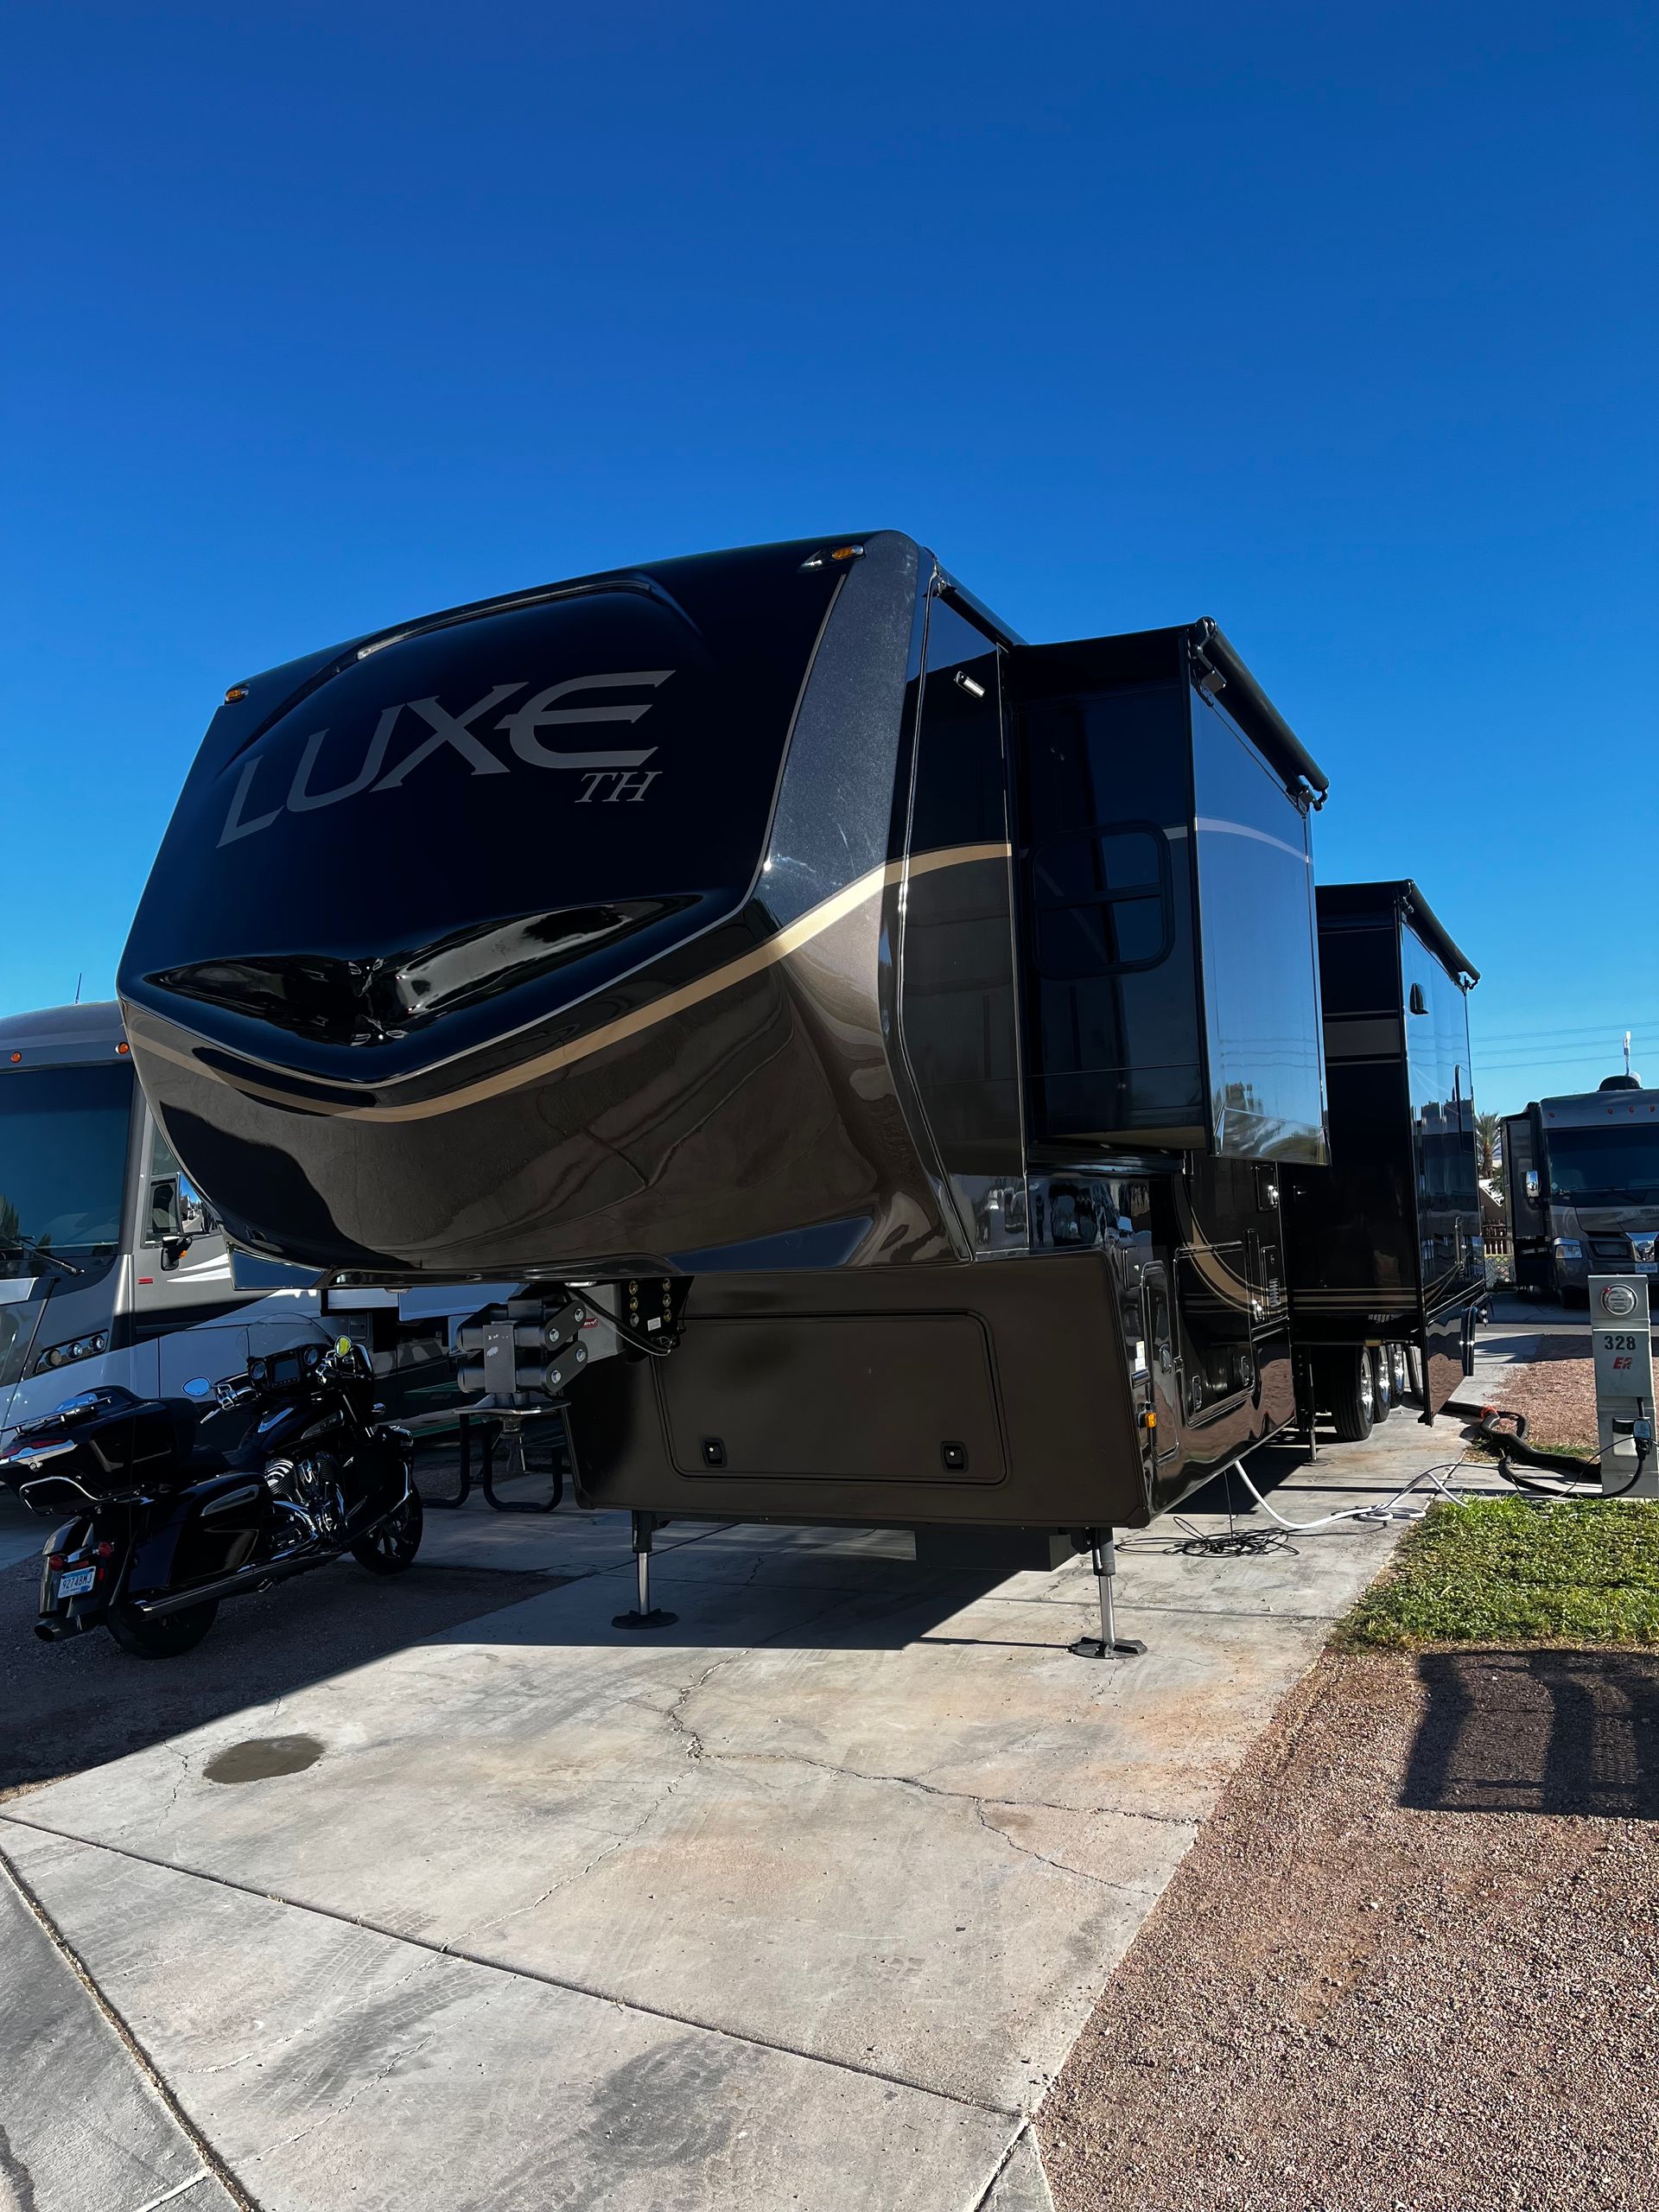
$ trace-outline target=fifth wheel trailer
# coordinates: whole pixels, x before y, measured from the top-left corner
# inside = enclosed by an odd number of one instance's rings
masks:
[[[134,923],[118,986],[143,1080],[168,1139],[245,1248],[324,1270],[334,1285],[516,1280],[526,1289],[496,1320],[540,1382],[569,1392],[584,1499],[644,1515],[796,1519],[980,1532],[1008,1563],[1152,1517],[1297,1415],[1279,1176],[1323,1168],[1327,1146],[1307,817],[1326,781],[1214,624],[1028,646],[907,537],[889,531],[671,560],[560,583],[406,622],[233,684],[204,739]],[[570,1348],[597,1284],[624,1354],[580,1368]]]
[[[1409,880],[1319,887],[1317,902],[1323,1033],[1329,1097],[1330,1166],[1316,1170],[1291,1166],[1284,1179],[1291,1327],[1305,1393],[1332,1411],[1338,1437],[1358,1440],[1403,1396],[1408,1345],[1420,1361],[1423,1419],[1433,1420],[1465,1377],[1476,1308],[1485,1290],[1466,998],[1479,976]]]

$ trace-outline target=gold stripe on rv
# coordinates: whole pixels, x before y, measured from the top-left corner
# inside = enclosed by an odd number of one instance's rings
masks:
[[[435,1097],[401,1104],[353,1106],[266,1085],[213,1066],[151,1038],[148,1048],[173,1064],[274,1104],[337,1118],[368,1122],[397,1122],[436,1117],[523,1087],[636,1036],[786,959],[893,885],[947,868],[1010,858],[1011,847],[1003,842],[954,847],[924,854],[872,869],[760,945],[695,980],[571,1041],[512,1068]]]

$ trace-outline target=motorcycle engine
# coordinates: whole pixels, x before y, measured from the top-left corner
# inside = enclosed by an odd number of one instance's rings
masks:
[[[342,1468],[333,1454],[324,1452],[291,1459],[284,1458],[270,1460],[265,1471],[265,1481],[276,1503],[298,1517],[313,1535],[327,1538],[339,1535],[345,1529],[346,1509],[342,1490]]]

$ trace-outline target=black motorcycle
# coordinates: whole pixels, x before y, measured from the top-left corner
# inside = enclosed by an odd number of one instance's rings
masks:
[[[315,1343],[251,1362],[244,1376],[202,1390],[200,1400],[142,1400],[118,1386],[91,1389],[20,1432],[0,1454],[0,1479],[33,1511],[63,1520],[46,1547],[35,1634],[54,1642],[103,1624],[124,1650],[149,1658],[187,1652],[209,1631],[221,1599],[261,1589],[350,1553],[375,1574],[397,1574],[413,1563],[423,1535],[423,1504],[412,1480],[410,1438],[379,1419],[368,1354],[344,1338],[332,1347]],[[239,1410],[249,1416],[239,1442],[226,1451],[201,1442],[198,1430],[213,1397],[227,1427]]]

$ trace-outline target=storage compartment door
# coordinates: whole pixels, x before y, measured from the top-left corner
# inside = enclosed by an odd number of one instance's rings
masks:
[[[671,1358],[655,1364],[654,1374],[671,1459],[682,1476],[868,1482],[895,1492],[912,1484],[995,1484],[1007,1477],[1006,1454],[986,1330],[972,1314],[946,1313],[701,1318]]]

